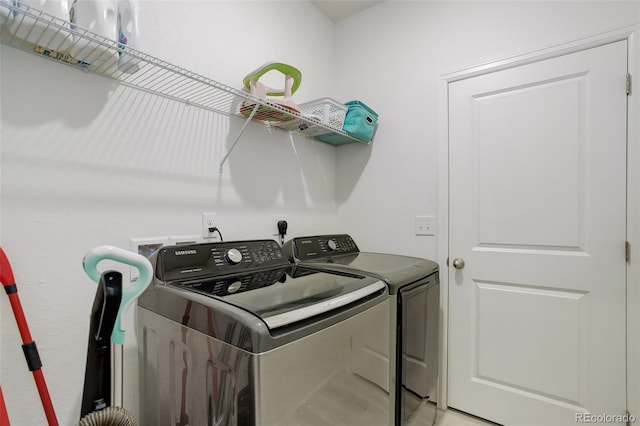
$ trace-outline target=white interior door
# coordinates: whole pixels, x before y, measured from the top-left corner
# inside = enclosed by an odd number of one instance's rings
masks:
[[[449,83],[450,186],[449,347],[448,405],[506,425],[576,425],[582,412],[594,415],[623,415],[626,409],[625,366],[626,104],[627,41],[621,41],[586,50]],[[455,257],[466,262],[460,270],[452,266]]]

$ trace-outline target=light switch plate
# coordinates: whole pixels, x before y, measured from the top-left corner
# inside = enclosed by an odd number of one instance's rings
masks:
[[[415,216],[415,235],[420,235],[435,236],[435,216]]]

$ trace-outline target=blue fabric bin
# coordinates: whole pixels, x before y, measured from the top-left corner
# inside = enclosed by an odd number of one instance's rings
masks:
[[[378,114],[362,102],[358,101],[351,101],[344,104],[348,107],[343,126],[343,130],[359,139],[367,142],[371,141],[374,135],[378,119]]]
[[[348,133],[352,136],[365,142],[369,142],[372,140],[376,130],[378,119],[378,114],[362,102],[358,101],[351,101],[344,104],[348,107],[343,125],[342,130]],[[317,136],[316,138],[324,142],[336,145],[351,143],[356,141],[340,134],[332,133]]]

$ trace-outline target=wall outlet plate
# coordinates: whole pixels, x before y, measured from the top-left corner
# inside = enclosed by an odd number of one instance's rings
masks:
[[[210,242],[219,241],[221,236],[216,232],[209,232],[209,228],[216,227],[216,213],[210,212],[203,212],[202,215],[202,231],[201,238],[206,242]]]

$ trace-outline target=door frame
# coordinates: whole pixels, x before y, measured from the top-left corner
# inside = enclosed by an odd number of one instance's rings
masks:
[[[440,76],[438,92],[438,205],[437,209],[438,227],[437,259],[440,266],[440,302],[441,310],[440,351],[438,379],[438,408],[445,409],[448,405],[448,353],[449,273],[450,268],[446,266],[449,253],[449,148],[448,113],[449,109],[448,92],[449,84],[460,80],[556,57],[626,39],[628,43],[628,71],[632,77],[632,92],[627,98],[627,240],[631,244],[630,258],[626,268],[627,281],[626,288],[627,380],[627,408],[630,414],[640,419],[640,118],[640,43],[637,38],[640,33],[640,25],[634,25],[541,50],[447,74]]]

